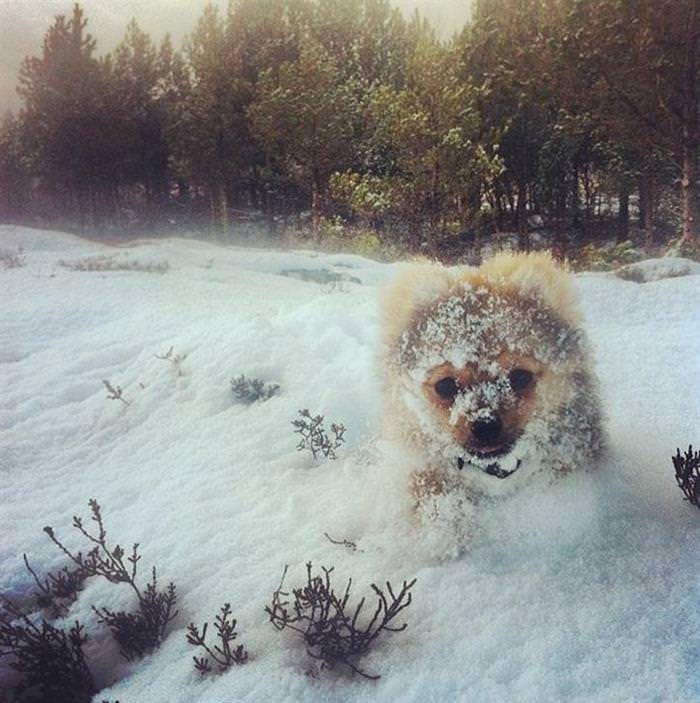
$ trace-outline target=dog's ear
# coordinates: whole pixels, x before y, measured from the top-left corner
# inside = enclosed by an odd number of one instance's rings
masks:
[[[571,324],[576,325],[580,321],[577,304],[577,297],[573,286],[571,274],[563,267],[557,264],[549,253],[539,252],[538,253],[522,254],[501,253],[483,263],[479,270],[483,277],[499,286],[512,289],[516,292],[538,298],[546,305],[557,312],[560,317]]]
[[[452,278],[447,269],[437,264],[422,263],[409,265],[403,268],[391,285],[383,292],[381,300],[381,326],[384,344],[391,348],[398,340],[418,311],[449,291]]]

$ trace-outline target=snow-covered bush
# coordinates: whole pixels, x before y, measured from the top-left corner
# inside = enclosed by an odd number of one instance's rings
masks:
[[[163,354],[156,354],[154,358],[167,361],[172,364],[173,367],[176,371],[178,376],[182,376],[183,374],[181,366],[182,362],[186,360],[188,355],[186,354],[180,354],[174,353],[174,348],[172,345],[167,352]]]
[[[244,374],[231,379],[231,385],[232,391],[237,399],[248,404],[251,404],[258,401],[266,401],[278,393],[280,388],[278,384],[270,384],[260,379],[256,378],[248,379]]]
[[[683,258],[666,257],[650,259],[626,265],[614,272],[618,278],[638,283],[647,283],[665,279],[700,274],[700,264]]]
[[[6,270],[24,267],[26,263],[26,258],[21,247],[16,251],[0,250],[0,267]]]
[[[675,470],[676,482],[687,500],[700,509],[700,451],[693,452],[692,444],[683,456],[678,448],[676,454],[672,459]]]
[[[90,272],[101,271],[133,271],[149,273],[158,273],[162,274],[168,271],[169,265],[167,261],[143,263],[136,260],[118,260],[111,256],[101,255],[72,260],[59,260],[58,264],[63,267],[75,271]]]
[[[315,460],[321,455],[329,459],[337,459],[335,451],[345,443],[344,435],[346,428],[341,424],[332,423],[330,427],[332,438],[328,434],[323,424],[324,416],[320,415],[312,416],[307,408],[297,411],[301,418],[292,421],[294,432],[300,435],[300,439],[297,445],[297,451],[309,450]]]
[[[378,679],[380,675],[371,675],[359,668],[355,660],[367,653],[382,631],[399,632],[407,628],[407,624],[396,626],[391,624],[395,617],[411,603],[412,599],[410,591],[416,581],[404,582],[400,591],[396,595],[390,583],[386,581],[386,591],[371,583],[371,587],[378,600],[373,615],[369,620],[361,616],[366,599],[362,598],[354,608],[349,606],[351,578],[341,594],[336,593],[331,582],[332,568],[321,567],[324,575],[312,575],[312,565],[309,561],[307,568],[307,583],[292,590],[293,603],[288,600],[290,594],[282,590],[287,567],[285,567],[280,585],[273,593],[272,601],[265,609],[274,627],[279,630],[289,629],[299,634],[304,641],[308,654],[313,658],[321,661],[322,668],[332,668],[339,663],[348,667],[353,671],[369,679]]]
[[[235,664],[240,665],[246,663],[249,655],[242,644],[232,649],[230,644],[235,641],[238,635],[236,631],[237,620],[231,618],[231,608],[230,603],[225,603],[220,610],[220,614],[216,616],[214,625],[219,643],[213,646],[213,650],[206,642],[208,623],[204,623],[201,630],[193,623],[189,623],[186,639],[189,644],[203,648],[208,656],[199,657],[193,656],[195,669],[202,675],[206,675],[212,671],[212,662],[217,665],[218,672],[222,673]]]

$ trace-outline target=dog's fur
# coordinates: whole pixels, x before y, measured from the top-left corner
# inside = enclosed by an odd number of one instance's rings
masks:
[[[441,495],[457,494],[471,503],[518,488],[536,474],[554,476],[594,465],[603,445],[600,410],[570,276],[544,254],[516,255],[500,254],[477,268],[448,269],[437,265],[415,264],[404,271],[383,298],[383,376],[385,388],[384,416],[390,435],[407,449],[411,489],[417,508]]]

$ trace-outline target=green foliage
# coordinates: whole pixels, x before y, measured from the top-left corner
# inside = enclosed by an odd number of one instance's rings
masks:
[[[368,231],[363,231],[354,235],[350,241],[349,247],[352,252],[365,257],[372,258],[376,257],[382,253],[382,244],[380,239],[374,232]]]
[[[335,202],[343,205],[361,218],[363,222],[371,225],[389,211],[395,199],[388,186],[388,179],[368,173],[362,174],[350,171],[341,173],[337,172],[332,174],[329,181],[329,190],[330,196]]]
[[[312,215],[316,224],[321,214],[322,202],[328,187],[328,180],[332,171],[348,162],[353,155],[352,142],[358,106],[352,85],[344,80],[335,60],[320,44],[310,41],[302,48],[298,61],[282,63],[276,76],[269,69],[260,80],[257,98],[250,108],[249,113],[254,133],[260,140],[271,158],[276,158],[285,175],[311,194]]]
[[[573,262],[577,270],[607,271],[615,269],[621,266],[639,261],[641,257],[640,253],[630,241],[625,241],[613,246],[605,245],[588,244],[581,248],[577,258]]]
[[[459,79],[455,52],[427,34],[420,37],[413,50],[407,57],[404,88],[377,84],[369,94],[364,113],[366,127],[363,162],[372,166],[368,169],[335,174],[331,184],[331,193],[369,227],[390,219],[407,223],[416,242],[419,226],[427,221],[430,231],[444,230],[453,221],[464,223],[473,212],[479,200],[480,189],[498,172],[500,165],[478,142],[480,123],[476,102],[477,91]]]
[[[0,218],[12,220],[42,217],[87,229],[108,226],[152,231],[154,225],[227,234],[234,229],[303,230],[309,209],[316,246],[336,242],[372,252],[377,242],[352,233],[371,230],[386,251],[391,247],[437,255],[446,235],[479,231],[479,243],[495,232],[517,231],[521,248],[529,247],[529,221],[536,214],[563,249],[575,232],[578,245],[607,238],[628,239],[635,217],[649,247],[680,230],[685,243],[697,241],[700,66],[700,9],[694,0],[585,0],[475,0],[471,21],[450,41],[442,41],[418,12],[407,22],[390,0],[232,0],[226,12],[207,4],[180,53],[167,36],[158,48],[133,20],[114,52],[100,57],[81,7],[53,20],[38,54],[24,60],[19,78],[23,109],[0,127]],[[343,222],[352,232],[340,232],[334,223]]]

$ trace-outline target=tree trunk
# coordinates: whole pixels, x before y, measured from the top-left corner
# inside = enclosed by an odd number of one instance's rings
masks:
[[[228,198],[225,186],[220,183],[218,190],[218,200],[219,220],[219,224],[221,235],[224,240],[228,240]]]
[[[522,251],[529,251],[530,247],[529,235],[527,223],[526,198],[526,186],[522,184],[518,187],[517,200],[516,221],[518,236],[518,248]]]
[[[688,25],[688,35],[686,47],[684,82],[682,149],[682,178],[681,182],[683,201],[683,226],[681,242],[696,242],[698,235],[698,224],[697,173],[698,145],[700,138],[698,126],[697,66],[698,40],[698,0],[693,0]]]
[[[227,215],[228,203],[225,188],[221,183],[214,183],[209,189],[210,220],[212,229],[212,234],[217,237],[222,239],[226,237],[228,228],[228,213]]]
[[[619,195],[619,204],[617,228],[617,242],[620,243],[626,241],[629,236],[629,197],[630,195],[628,186],[625,185],[620,188]]]
[[[696,190],[697,188],[697,143],[693,146],[685,142],[683,152],[683,173],[681,185],[682,185],[683,205],[683,227],[681,241],[684,242],[696,241],[698,237],[698,214],[699,210]]]
[[[314,168],[312,176],[311,192],[312,200],[311,204],[312,226],[313,232],[317,233],[319,228],[321,215],[321,202],[320,183],[319,185],[320,178],[317,170]]]
[[[579,187],[579,170],[578,157],[577,155],[573,163],[571,200],[572,210],[572,228],[577,229],[580,227],[580,210]]]
[[[654,201],[653,182],[652,177],[648,174],[643,174],[640,179],[639,186],[639,200],[640,226],[644,233],[645,248],[650,249],[654,243]]]

